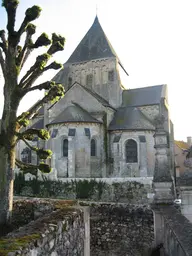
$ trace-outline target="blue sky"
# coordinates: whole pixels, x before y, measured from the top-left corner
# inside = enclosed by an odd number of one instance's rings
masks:
[[[92,24],[96,14],[96,4],[98,11],[98,16],[101,24],[107,36],[129,74],[129,77],[123,76],[121,81],[126,88],[135,88],[163,84],[168,84],[170,112],[175,128],[175,138],[185,140],[187,136],[192,136],[192,121],[190,109],[190,105],[192,96],[192,38],[191,34],[192,28],[191,0],[144,0],[81,0],[21,0],[17,16],[17,28],[23,18],[25,10],[35,4],[37,4],[43,8],[41,16],[35,23],[38,26],[37,33],[45,32],[51,35],[52,32],[60,33],[66,37],[66,43],[65,50],[56,54],[53,58],[60,62],[64,63]],[[24,111],[38,99],[42,96],[42,93],[33,93],[26,97],[21,104],[20,111]],[[0,29],[5,28],[6,18],[4,9],[0,6]],[[53,77],[56,72],[49,72],[40,78],[38,82],[44,81]],[[0,81],[0,113],[1,115],[3,104],[2,92],[3,84],[3,78]],[[34,61],[36,55],[34,52],[22,73],[24,73]],[[42,48],[40,52],[44,52]]]

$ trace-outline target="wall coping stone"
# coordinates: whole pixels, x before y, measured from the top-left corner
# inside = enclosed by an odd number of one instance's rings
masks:
[[[186,256],[191,256],[192,254],[192,223],[177,209],[173,206],[166,206],[160,205],[155,209],[159,209],[161,214],[162,214],[167,224],[170,228],[175,236],[175,237],[183,250],[185,252]]]

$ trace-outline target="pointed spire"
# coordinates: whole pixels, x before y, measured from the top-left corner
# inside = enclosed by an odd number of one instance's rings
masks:
[[[100,59],[112,57],[116,57],[117,58],[120,65],[127,74],[128,74],[121,63],[117,55],[108,39],[103,30],[99,22],[99,21],[97,14],[92,25],[86,34],[70,57],[66,63],[75,63],[93,60],[96,59]]]
[[[67,63],[74,63],[84,61],[89,61],[89,60],[105,58],[110,57],[117,57],[117,56],[113,48],[109,42],[99,22],[99,21],[97,14],[92,25],[86,34],[77,47],[68,60]]]
[[[97,14],[94,20],[93,24],[99,23],[99,20]]]

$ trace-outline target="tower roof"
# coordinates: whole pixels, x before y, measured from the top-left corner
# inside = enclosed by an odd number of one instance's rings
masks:
[[[70,57],[66,63],[73,63],[85,61],[89,61],[95,59],[105,58],[110,57],[117,57],[118,61],[122,68],[124,69],[117,55],[109,41],[102,28],[100,24],[97,15],[92,25],[75,50]]]

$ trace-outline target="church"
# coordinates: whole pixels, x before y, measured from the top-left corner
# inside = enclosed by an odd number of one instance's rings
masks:
[[[63,85],[65,89],[65,96],[56,104],[46,104],[39,112],[35,120],[32,124],[31,128],[46,128],[50,133],[51,138],[46,142],[45,147],[51,149],[53,153],[52,157],[49,161],[53,171],[49,174],[49,179],[79,178],[146,177],[153,177],[155,165],[155,152],[154,143],[155,124],[154,120],[159,114],[163,114],[165,118],[164,128],[167,133],[170,165],[170,169],[173,169],[174,159],[173,144],[174,140],[173,133],[173,125],[170,119],[169,114],[167,85],[165,84],[128,90],[123,87],[120,76],[119,69],[128,74],[104,32],[97,17],[97,15],[92,25],[72,54],[64,65],[64,69],[60,70],[52,80]],[[18,153],[21,160],[33,163],[37,163],[38,160],[34,154],[20,142]],[[38,146],[43,142],[34,141]]]

